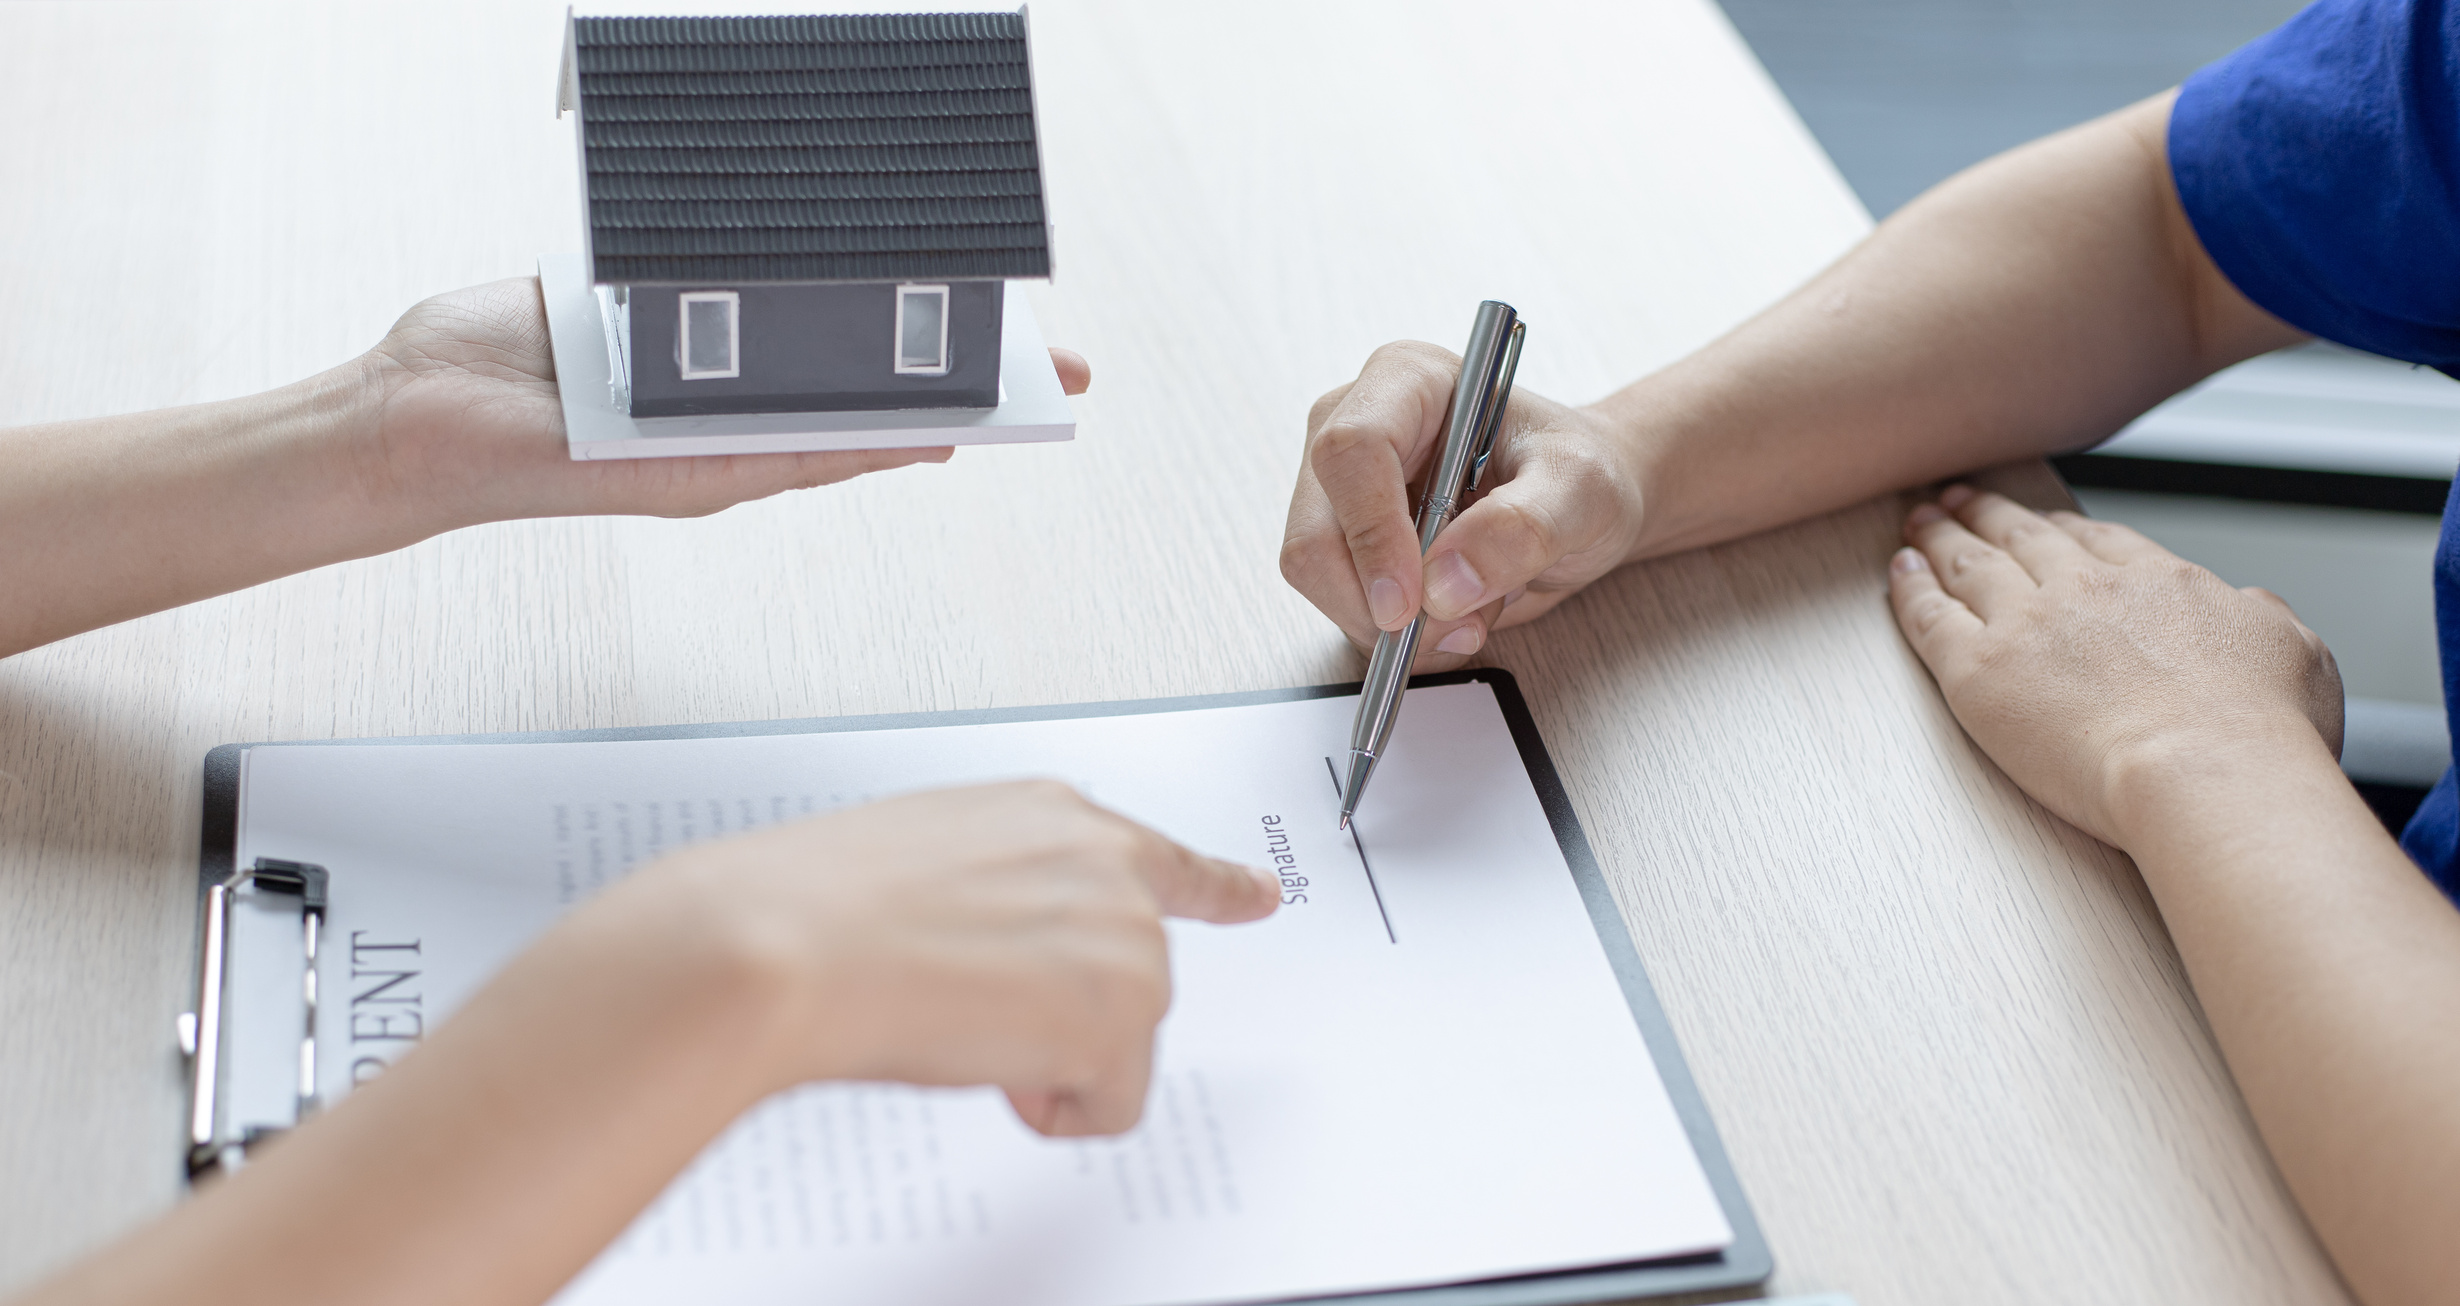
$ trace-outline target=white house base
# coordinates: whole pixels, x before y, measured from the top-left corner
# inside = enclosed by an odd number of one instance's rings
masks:
[[[580,254],[542,255],[539,271],[571,457],[575,460],[918,447],[1070,440],[1077,427],[1026,296],[1009,282],[1003,312],[1001,403],[992,409],[945,409],[638,418],[615,410],[610,385],[610,362],[599,305]]]

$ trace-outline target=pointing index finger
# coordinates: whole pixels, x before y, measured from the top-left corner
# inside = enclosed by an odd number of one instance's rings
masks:
[[[1226,924],[1255,920],[1270,915],[1278,907],[1281,894],[1280,878],[1266,870],[1200,854],[1156,834],[1153,854],[1141,859],[1143,873],[1164,915]]]

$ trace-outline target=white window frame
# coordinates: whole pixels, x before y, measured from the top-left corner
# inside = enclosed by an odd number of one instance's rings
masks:
[[[903,375],[944,376],[951,371],[949,344],[950,324],[950,287],[946,285],[917,285],[901,284],[896,287],[896,308],[892,339],[892,364],[895,374]],[[920,297],[926,295],[936,296],[940,303],[940,327],[936,365],[908,365],[904,351],[906,307],[909,297]]]
[[[737,379],[741,374],[741,331],[740,294],[735,291],[700,291],[680,293],[678,300],[678,323],[676,357],[681,380]],[[722,370],[714,369],[696,370],[691,367],[691,304],[722,301],[728,305],[729,353],[730,367]]]

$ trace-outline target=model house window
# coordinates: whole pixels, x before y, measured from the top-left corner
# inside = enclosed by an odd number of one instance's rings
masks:
[[[943,375],[949,371],[947,313],[950,288],[944,285],[906,285],[897,287],[895,372],[900,374]]]
[[[680,322],[677,353],[683,379],[719,379],[740,377],[740,354],[739,293],[731,291],[686,292],[680,295]]]

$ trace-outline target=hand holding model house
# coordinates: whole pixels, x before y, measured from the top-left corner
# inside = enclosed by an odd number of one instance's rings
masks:
[[[543,256],[542,283],[574,459],[706,456],[711,453],[946,445],[1072,438],[1075,427],[1025,297],[1008,283],[1050,278],[1053,260],[1027,23],[1023,12],[772,17],[571,17],[556,105],[574,124],[582,192],[581,253]]]
[[[555,370],[536,280],[521,277],[438,295],[409,309],[380,343],[352,365],[363,373],[370,393],[356,428],[367,480],[431,503],[443,529],[490,520],[595,514],[704,515],[746,501],[920,462],[946,462],[950,446],[580,462],[567,457]],[[1054,348],[1048,353],[1067,395],[1082,394],[1090,383],[1090,365],[1073,351]]]
[[[0,432],[0,552],[16,564],[0,582],[0,655],[316,566],[387,552],[454,528],[510,518],[610,513],[686,516],[909,463],[946,460],[955,444],[1072,438],[1068,402],[1090,379],[1084,359],[1041,345],[1028,302],[1007,281],[1048,277],[1052,265],[1026,25],[1023,13],[573,21],[559,98],[576,120],[586,197],[584,254],[541,262],[548,275],[465,289],[420,302],[366,355],[263,395]],[[576,412],[598,424],[594,444],[571,426]]]

